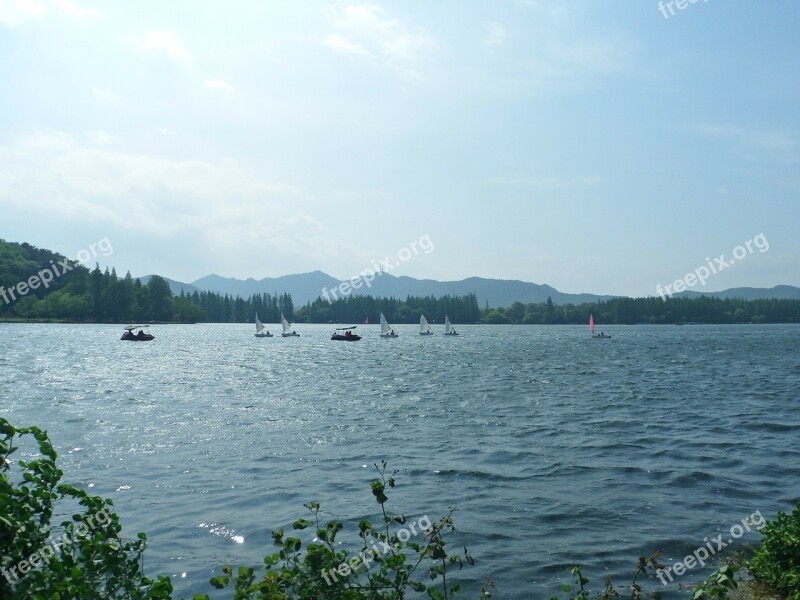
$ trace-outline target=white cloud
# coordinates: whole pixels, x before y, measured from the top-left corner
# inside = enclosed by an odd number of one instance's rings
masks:
[[[170,31],[160,31],[151,29],[148,32],[142,44],[143,49],[150,52],[160,53],[164,53],[174,62],[180,64],[184,63],[191,58],[191,54],[182,46],[180,37],[176,32]]]
[[[14,140],[9,146],[0,147],[0,156],[7,167],[0,182],[0,196],[26,207],[73,216],[80,214],[111,221],[121,226],[142,227],[154,232],[169,233],[188,228],[211,229],[231,220],[242,221],[255,210],[261,211],[276,196],[294,196],[300,191],[293,185],[263,182],[241,164],[230,160],[213,163],[194,160],[175,161],[152,156],[138,155],[80,144],[74,138],[58,132],[40,132]],[[112,138],[103,132],[94,132],[93,141],[108,141]]]
[[[324,44],[333,50],[353,54],[368,55],[368,52],[361,46],[337,34],[330,34],[325,39]]]
[[[347,4],[331,14],[330,18],[337,31],[327,36],[324,41],[325,45],[335,51],[370,58],[405,75],[417,77],[420,63],[428,59],[430,52],[436,48],[436,44],[428,33],[420,29],[413,29],[375,4]]]
[[[63,227],[73,222],[90,223],[106,229],[136,231],[142,240],[170,238],[194,240],[201,249],[219,263],[229,262],[232,268],[242,268],[240,256],[265,255],[318,265],[332,258],[367,257],[347,236],[340,239],[331,234],[330,227],[312,215],[301,205],[303,194],[300,188],[290,183],[265,181],[245,164],[230,159],[213,162],[194,160],[175,160],[114,150],[102,144],[116,140],[106,132],[98,131],[88,134],[93,144],[84,144],[69,135],[51,131],[35,133],[15,139],[0,148],[0,205],[4,214],[23,214],[30,219]]]
[[[213,91],[234,92],[235,88],[227,82],[220,80],[204,80],[204,86],[208,89]]]
[[[98,103],[106,105],[116,104],[121,98],[115,91],[94,86],[92,86],[91,91],[93,96]]]
[[[77,5],[70,0],[51,0],[53,4],[60,12],[69,17],[81,20],[98,20],[102,19],[102,15],[97,9],[91,8],[84,8]]]
[[[28,21],[39,20],[45,17],[47,10],[44,4],[37,0],[0,0],[0,23],[8,27],[17,27]]]
[[[48,8],[47,4],[55,8],[57,13],[70,18],[80,20],[98,20],[103,18],[98,9],[81,7],[70,0],[50,0],[46,3],[40,0],[0,0],[0,23],[9,27],[17,27],[29,21],[39,21],[53,13]]]
[[[93,131],[89,131],[86,136],[94,143],[99,146],[107,146],[113,144],[115,140],[114,136],[104,131],[100,130]]]
[[[494,22],[489,25],[489,30],[483,42],[486,46],[495,47],[503,44],[507,35],[506,30],[498,23]]]

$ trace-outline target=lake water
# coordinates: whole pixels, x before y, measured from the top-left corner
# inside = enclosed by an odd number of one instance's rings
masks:
[[[332,342],[329,326],[296,325],[300,338],[255,339],[252,325],[154,326],[154,343],[121,343],[119,326],[0,324],[0,415],[19,426],[35,424],[47,429],[59,452],[66,480],[113,499],[128,536],[147,531],[146,572],[172,575],[179,597],[212,590],[207,582],[226,563],[257,565],[273,550],[270,532],[306,515],[303,503],[320,500],[327,517],[344,520],[347,541],[360,518],[375,518],[377,506],[369,489],[373,463],[385,459],[400,472],[388,506],[411,517],[443,515],[451,504],[459,506],[451,549],[467,545],[478,563],[455,574],[472,599],[489,574],[497,582],[496,598],[550,598],[569,578],[570,565],[580,563],[596,589],[607,574],[626,582],[639,555],[661,549],[666,562],[674,563],[756,511],[768,518],[800,501],[800,326],[609,326],[610,340],[590,340],[587,327],[463,326],[461,337],[420,337],[415,326],[399,326],[399,339],[379,339],[377,326],[359,327],[365,338],[359,343]],[[675,581],[695,583],[710,571],[696,568]],[[757,533],[748,533],[733,545],[758,541]]]

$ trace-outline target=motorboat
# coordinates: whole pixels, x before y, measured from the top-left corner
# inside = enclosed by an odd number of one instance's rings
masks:
[[[124,341],[151,341],[155,339],[153,335],[145,332],[143,328],[148,326],[144,325],[138,325],[136,326],[128,326],[124,328],[125,330],[120,339]],[[138,332],[133,332],[138,329]]]
[[[356,326],[350,326],[352,327],[336,328],[331,336],[331,340],[340,341],[358,341],[362,339],[361,336],[355,333]]]

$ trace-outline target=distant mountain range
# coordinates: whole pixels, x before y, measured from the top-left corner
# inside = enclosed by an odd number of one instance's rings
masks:
[[[514,280],[499,280],[474,277],[459,281],[443,282],[432,280],[421,280],[410,277],[396,277],[384,272],[370,283],[350,292],[355,295],[371,295],[377,297],[393,297],[404,299],[408,296],[433,296],[438,297],[449,295],[460,296],[475,293],[481,306],[487,302],[492,307],[508,306],[517,301],[525,303],[543,303],[550,296],[555,304],[579,304],[605,300],[613,297],[590,294],[574,294],[562,293],[550,286]],[[251,278],[244,280],[223,277],[213,274],[188,284],[166,278],[174,294],[178,295],[182,292],[189,294],[198,291],[211,291],[245,298],[258,293],[280,294],[289,293],[297,307],[321,297],[326,289],[332,298],[341,296],[337,289],[343,282],[321,271],[308,273],[256,280]],[[151,276],[139,277],[145,285]]]
[[[550,286],[515,280],[502,280],[473,277],[458,281],[421,280],[410,277],[396,277],[386,272],[372,280],[370,286],[352,290],[353,294],[381,297],[434,296],[476,294],[480,307],[487,303],[492,307],[507,307],[516,301],[527,303],[544,303],[549,296],[555,304],[578,304],[602,301],[616,297],[606,295],[562,293]],[[335,290],[343,282],[321,271],[258,280],[250,278],[243,280],[211,274],[189,284],[165,278],[174,294],[210,291],[246,298],[254,294],[268,293],[273,295],[287,293],[291,295],[296,306],[303,305],[323,295],[323,290]],[[764,299],[800,299],[800,287],[780,285],[772,288],[734,288],[717,292],[702,292],[688,291],[680,293],[675,297],[694,297],[705,296],[721,298]],[[139,277],[146,284],[151,276]]]

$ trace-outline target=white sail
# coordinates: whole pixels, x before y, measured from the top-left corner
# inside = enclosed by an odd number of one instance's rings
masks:
[[[390,332],[391,328],[386,319],[383,313],[380,313],[381,334],[386,334]]]
[[[430,331],[430,327],[424,315],[421,315],[420,320],[420,333],[429,333]]]
[[[264,329],[264,325],[262,323],[259,319],[257,313],[256,314],[255,319],[256,331],[257,333],[262,331]]]
[[[445,319],[445,323],[446,333],[450,334],[453,332],[454,328],[449,320],[449,318],[446,314]]]
[[[281,322],[283,330],[283,333],[287,333],[290,331],[291,325],[285,318],[282,312],[281,314]]]

